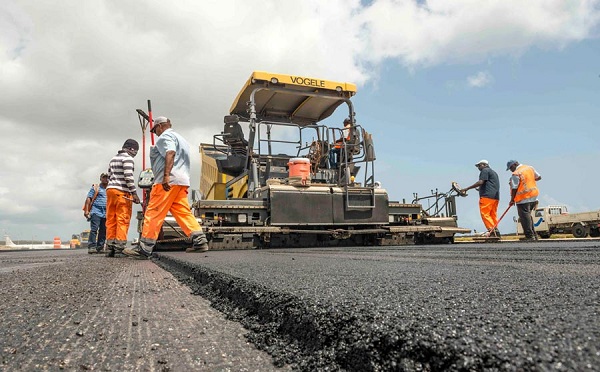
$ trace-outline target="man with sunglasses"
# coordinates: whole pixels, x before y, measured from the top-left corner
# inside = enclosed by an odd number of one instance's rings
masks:
[[[164,220],[168,213],[172,215],[188,238],[192,246],[185,249],[188,253],[208,251],[209,247],[207,239],[194,215],[191,211],[188,199],[188,189],[190,185],[190,147],[187,141],[179,134],[173,130],[170,119],[160,116],[155,119],[151,131],[158,136],[155,146],[151,147],[150,152],[151,166],[155,177],[144,216],[143,227],[139,245],[132,248],[128,248],[123,251],[125,255],[138,259],[146,259],[152,256]]]

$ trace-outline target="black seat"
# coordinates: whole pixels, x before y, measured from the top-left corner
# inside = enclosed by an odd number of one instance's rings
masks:
[[[241,150],[243,147],[244,153],[249,142],[244,138],[244,134],[240,124],[239,123],[239,117],[236,115],[227,115],[224,118],[225,125],[224,123],[223,139],[225,143],[232,147],[232,149]],[[234,151],[237,153],[239,151]]]
[[[356,155],[360,153],[360,137],[358,131],[356,127],[352,127],[350,130],[349,137],[350,137],[347,141],[347,146],[351,155]]]
[[[236,177],[242,173],[243,173],[247,165],[247,161],[246,157],[247,153],[248,142],[245,138],[237,115],[228,115],[224,117],[223,142],[228,145],[230,151],[226,159],[217,159],[217,165],[220,172]]]

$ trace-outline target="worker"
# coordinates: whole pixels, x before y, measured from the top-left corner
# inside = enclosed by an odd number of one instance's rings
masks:
[[[474,165],[480,170],[479,176],[479,180],[470,186],[460,190],[460,194],[465,194],[467,190],[478,188],[479,192],[479,209],[482,220],[487,230],[487,234],[500,237],[500,234],[497,228],[498,222],[497,212],[499,203],[500,190],[498,174],[492,169],[491,169],[487,160],[483,159]]]
[[[90,233],[88,239],[87,246],[89,254],[100,253],[103,251],[106,239],[106,206],[107,204],[106,189],[108,185],[108,174],[103,172],[100,176],[100,183],[92,185],[86,197],[84,208],[84,216],[90,223]]]
[[[188,199],[188,189],[190,185],[190,147],[186,140],[172,129],[171,120],[163,116],[155,118],[151,131],[158,136],[155,146],[151,147],[150,155],[151,165],[155,179],[152,187],[148,204],[144,216],[142,234],[137,246],[124,250],[123,253],[133,258],[146,259],[151,256],[156,244],[164,220],[168,212],[170,212],[186,235],[191,240],[192,246],[185,252],[203,252],[209,249],[208,242],[198,222],[191,211]]]
[[[520,163],[514,159],[507,162],[507,172],[509,169],[512,173],[509,183],[511,190],[511,197],[509,206],[516,204],[521,225],[525,236],[522,240],[527,241],[533,241],[537,240],[537,236],[535,232],[533,218],[531,213],[535,208],[537,204],[537,199],[539,192],[537,185],[537,181],[541,180],[541,176],[533,167]]]
[[[106,221],[107,257],[114,257],[116,253],[121,253],[126,246],[132,213],[132,203],[139,204],[140,200],[137,194],[134,177],[134,159],[139,149],[139,145],[137,141],[133,139],[127,139],[124,143],[121,150],[110,160],[108,171],[108,186],[106,192],[107,196],[106,217]]]
[[[344,137],[346,142],[347,142],[351,139],[351,135],[352,121],[349,117],[343,120],[344,128],[342,131],[342,137],[338,139],[334,142],[333,147],[330,151],[329,155],[330,167],[333,168],[337,168],[340,162],[344,155],[342,150],[344,145]]]

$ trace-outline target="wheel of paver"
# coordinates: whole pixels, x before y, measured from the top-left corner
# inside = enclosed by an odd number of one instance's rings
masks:
[[[468,194],[465,192],[461,192],[461,188],[457,182],[452,182],[452,189],[460,196],[465,196]]]
[[[573,234],[575,238],[583,238],[587,236],[588,234],[585,227],[581,225],[580,225],[573,227]]]
[[[546,239],[550,238],[550,235],[552,234],[546,233],[539,233],[539,236],[544,239]]]

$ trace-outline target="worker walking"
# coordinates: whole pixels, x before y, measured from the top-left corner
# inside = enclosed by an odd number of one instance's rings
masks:
[[[537,199],[539,192],[537,185],[537,181],[541,180],[541,175],[532,167],[524,164],[520,164],[515,160],[509,160],[507,163],[507,170],[513,172],[509,182],[511,190],[511,197],[509,206],[516,204],[520,222],[524,232],[525,238],[522,240],[529,241],[533,241],[537,240],[537,236],[535,232],[533,218],[531,213],[535,208],[537,204]]]
[[[136,189],[134,175],[134,162],[133,158],[137,155],[139,148],[138,142],[132,139],[127,139],[123,145],[121,150],[112,158],[109,164],[108,174],[109,178],[107,190],[106,226],[107,252],[107,257],[114,257],[116,253],[121,253],[126,246],[132,213],[132,203],[138,203],[140,202]]]
[[[190,147],[186,140],[180,135],[171,129],[172,124],[167,117],[156,117],[152,130],[158,137],[155,146],[151,148],[150,153],[151,166],[155,177],[147,207],[144,216],[142,234],[138,246],[124,250],[123,253],[133,258],[146,259],[151,256],[154,249],[163,223],[167,213],[171,213],[183,231],[191,240],[192,246],[185,252],[203,252],[209,249],[208,242],[198,222],[191,211],[188,199],[188,189],[190,185]]]
[[[483,222],[490,235],[501,236],[497,228],[498,221],[497,212],[500,194],[499,179],[498,174],[492,169],[491,169],[487,160],[483,159],[474,165],[480,170],[479,176],[479,180],[470,186],[460,190],[461,194],[471,189],[478,188],[479,192],[479,204],[480,214]]]
[[[84,216],[90,223],[90,232],[87,245],[88,251],[89,254],[100,253],[104,248],[106,237],[106,208],[107,202],[106,189],[108,185],[108,174],[103,172],[100,176],[100,183],[92,185],[86,197],[84,208]]]

